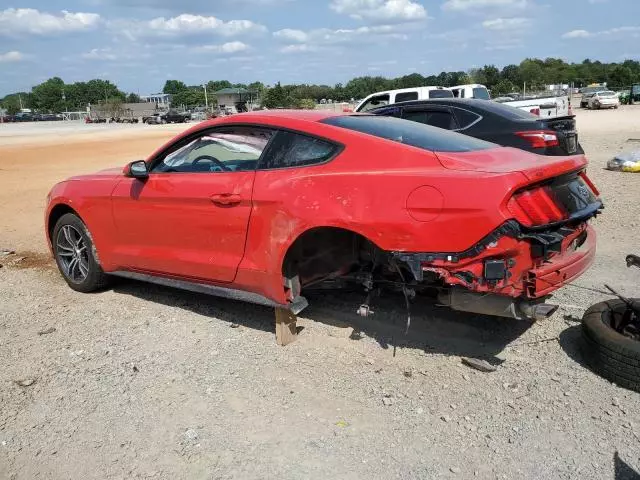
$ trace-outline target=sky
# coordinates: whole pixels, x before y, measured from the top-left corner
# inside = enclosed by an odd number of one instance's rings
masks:
[[[345,83],[351,78],[364,75],[400,76],[416,72],[426,75],[493,64],[500,67],[530,57],[558,57],[569,61],[596,60],[611,62],[640,58],[640,1],[636,0],[0,0],[0,97],[15,91],[25,91],[50,77],[58,76],[68,83],[96,78],[109,79],[125,91],[143,94],[159,92],[167,79],[180,79],[191,85],[211,80],[228,80],[234,83],[307,83],[326,84]]]

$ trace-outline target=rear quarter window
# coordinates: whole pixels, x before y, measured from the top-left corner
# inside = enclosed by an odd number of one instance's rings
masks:
[[[292,132],[284,131],[280,131],[273,141],[259,167],[261,169],[270,169],[311,166],[323,163],[331,159],[339,150],[339,146],[324,140]]]
[[[499,147],[498,145],[457,133],[411,121],[390,117],[367,115],[353,115],[332,117],[322,120],[323,123],[351,130],[430,151],[451,152],[463,152],[483,150]]]
[[[457,118],[460,129],[465,129],[469,127],[476,122],[481,118],[481,116],[468,110],[463,109],[459,108],[453,108],[454,113]]]

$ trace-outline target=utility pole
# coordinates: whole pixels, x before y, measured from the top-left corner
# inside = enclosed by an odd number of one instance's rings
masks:
[[[202,84],[202,86],[204,90],[205,97],[205,101],[206,111],[208,111],[208,98],[206,84]]]

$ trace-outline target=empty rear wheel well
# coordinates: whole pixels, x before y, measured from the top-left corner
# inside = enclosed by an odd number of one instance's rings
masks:
[[[53,235],[53,230],[56,224],[60,218],[64,215],[68,213],[72,213],[79,217],[79,216],[75,210],[69,206],[65,204],[57,204],[51,211],[47,223],[47,232],[50,240]]]
[[[346,274],[354,267],[360,264],[370,262],[372,256],[382,251],[362,235],[346,229],[335,227],[318,227],[308,230],[300,235],[289,248],[284,258],[282,269],[283,276],[287,278],[299,277],[302,286],[321,279]]]

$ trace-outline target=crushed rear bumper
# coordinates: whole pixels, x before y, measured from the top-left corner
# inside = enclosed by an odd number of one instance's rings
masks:
[[[461,287],[471,292],[534,300],[543,298],[580,276],[590,267],[594,260],[596,251],[596,231],[584,221],[550,228],[546,230],[528,231],[520,227],[517,222],[509,221],[465,252],[453,253],[421,253],[391,252],[396,260],[405,264],[419,283],[432,283],[438,281],[449,287]]]

